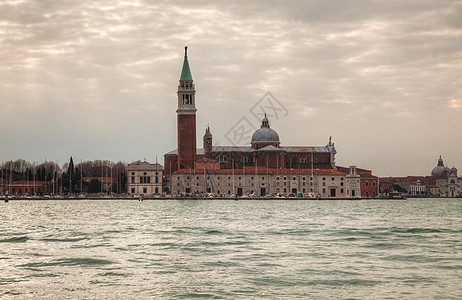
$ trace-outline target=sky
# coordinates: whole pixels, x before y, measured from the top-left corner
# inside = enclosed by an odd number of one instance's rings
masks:
[[[441,154],[448,167],[462,168],[462,0],[425,0],[221,1],[172,1],[2,0],[0,4],[0,161],[23,159],[33,162],[56,161],[63,165],[72,155],[75,161],[101,159],[130,162],[144,159],[163,162],[163,154],[176,148],[176,92],[183,62],[184,46],[188,46],[188,58],[196,88],[197,126],[197,143],[200,148],[206,125],[210,126],[215,145],[250,145],[250,133],[260,126],[262,113],[267,112],[271,127],[278,132],[282,146],[308,145],[325,146],[331,136],[337,150],[336,163],[343,166],[353,165],[371,170],[379,176],[429,175]]]

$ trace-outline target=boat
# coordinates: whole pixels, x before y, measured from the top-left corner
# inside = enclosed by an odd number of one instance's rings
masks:
[[[405,200],[406,198],[402,193],[398,192],[389,192],[388,195],[388,199],[399,200]]]

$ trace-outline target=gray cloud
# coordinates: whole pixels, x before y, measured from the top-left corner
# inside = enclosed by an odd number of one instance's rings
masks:
[[[449,164],[461,166],[460,114],[462,110],[462,58],[462,1],[331,1],[174,1],[7,1],[0,5],[0,43],[0,96],[3,115],[0,132],[3,141],[0,155],[2,160],[21,158],[40,161],[44,158],[65,161],[70,155],[84,159],[100,158],[130,161],[146,157],[151,160],[176,147],[176,89],[182,61],[184,44],[190,46],[190,63],[198,94],[198,144],[201,145],[202,129],[209,123],[217,143],[226,144],[224,135],[237,120],[249,114],[248,110],[267,91],[271,91],[290,111],[289,118],[271,121],[285,145],[324,144],[332,134],[339,150],[338,161],[344,165],[352,164],[371,169],[380,175],[427,174],[441,153]]]

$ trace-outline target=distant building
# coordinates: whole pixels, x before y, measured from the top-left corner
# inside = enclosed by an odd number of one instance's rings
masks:
[[[153,164],[145,161],[143,162],[136,162],[128,165],[127,169],[128,185],[128,192],[134,195],[149,195],[158,194],[162,193],[163,166],[157,163]]]
[[[416,176],[380,178],[380,192],[385,193],[392,191],[394,186],[399,186],[407,191],[408,195],[415,196],[446,197],[458,197],[462,196],[462,187],[460,178],[457,177],[457,171],[456,167],[450,168],[444,165],[441,155],[437,162],[437,166],[432,169],[431,176]]]
[[[16,195],[20,196],[27,195],[40,195],[46,193],[52,193],[51,183],[44,181],[15,181],[7,185],[6,188],[9,195]]]
[[[360,168],[356,168],[356,172],[360,177],[361,188],[360,186],[361,193],[361,197],[366,198],[373,198],[378,197],[379,193],[379,178],[376,176],[372,175],[372,171],[370,170],[362,169]],[[347,168],[338,166],[337,169],[338,170],[342,172],[347,173],[349,169]]]

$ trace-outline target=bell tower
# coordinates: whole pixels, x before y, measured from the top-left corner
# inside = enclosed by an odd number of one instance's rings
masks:
[[[196,92],[188,61],[187,52],[187,47],[185,47],[185,55],[177,93],[178,97],[177,118],[178,151],[178,169],[183,169],[194,168],[194,163],[196,159],[196,117],[195,96]]]

